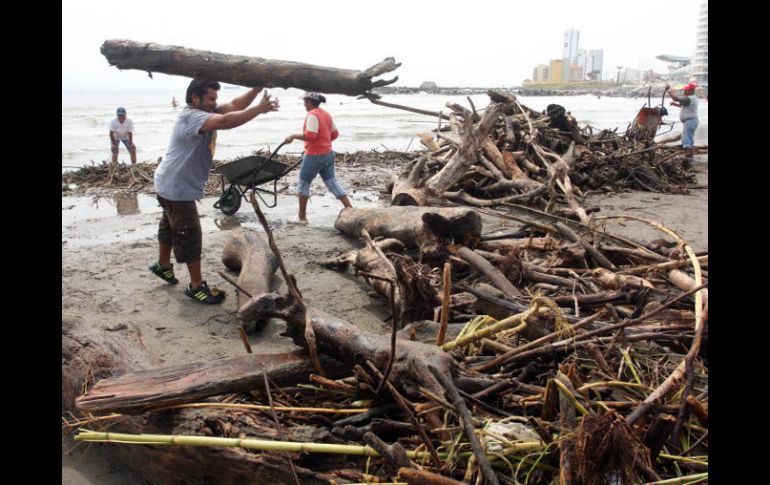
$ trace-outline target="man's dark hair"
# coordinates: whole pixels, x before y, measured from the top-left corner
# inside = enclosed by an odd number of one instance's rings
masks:
[[[186,103],[191,106],[192,102],[192,97],[195,95],[202,99],[209,89],[220,90],[221,86],[218,82],[206,79],[193,79],[187,89],[186,96]]]

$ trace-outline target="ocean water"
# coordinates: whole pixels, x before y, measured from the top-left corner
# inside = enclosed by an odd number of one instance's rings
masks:
[[[134,139],[138,161],[155,161],[164,156],[172,128],[184,102],[184,92],[164,89],[158,90],[90,91],[62,91],[62,171],[110,159],[108,125],[118,106],[123,106],[134,125]],[[333,117],[341,135],[333,144],[335,152],[347,152],[361,150],[414,150],[422,148],[415,133],[427,132],[437,127],[437,118],[376,105],[368,101],[342,95],[328,95],[326,104],[322,105]],[[215,159],[228,160],[244,156],[263,148],[275,148],[288,134],[300,132],[305,113],[300,97],[303,92],[295,89],[268,89],[269,93],[279,99],[280,111],[259,116],[238,128],[219,131]],[[588,124],[598,129],[617,129],[622,132],[647,100],[640,98],[620,98],[583,95],[579,96],[519,96],[520,102],[540,112],[553,103],[562,105],[576,117],[581,126]],[[446,103],[457,103],[470,108],[466,96],[423,94],[384,95],[382,101],[416,108],[449,113]],[[703,99],[699,106],[700,125],[696,133],[696,144],[708,144],[708,101]],[[663,121],[676,121],[673,133],[681,132],[681,124],[678,120],[679,109],[668,105],[668,97],[665,104],[670,114]],[[243,93],[245,89],[225,89],[219,91],[219,101],[225,102]],[[486,94],[469,96],[478,111],[490,103]],[[299,154],[303,149],[302,142],[296,141],[280,149],[282,153]],[[121,143],[119,161],[127,161],[131,159]],[[181,105],[176,108],[171,107],[172,96]],[[651,100],[654,107],[661,103],[659,98]]]

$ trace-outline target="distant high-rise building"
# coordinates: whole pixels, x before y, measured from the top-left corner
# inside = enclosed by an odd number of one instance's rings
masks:
[[[696,37],[696,48],[692,66],[692,75],[698,83],[708,83],[708,2],[704,0],[701,4],[698,20],[698,25]]]
[[[563,67],[562,77],[565,81],[569,79],[569,74],[570,66],[576,62],[579,46],[579,38],[580,32],[575,29],[569,29],[564,32],[563,41],[563,53],[562,58],[563,62],[562,69]]]
[[[588,52],[586,67],[586,76],[595,81],[602,81],[603,57],[603,49],[593,49]]]
[[[548,82],[551,83],[561,82],[565,79],[563,76],[563,67],[564,61],[561,59],[555,59],[550,61],[548,69]]]
[[[619,73],[619,79],[618,79],[620,83],[634,83],[640,81],[642,78],[643,73],[641,70],[629,68],[623,68]]]
[[[585,49],[579,49],[577,53],[576,59],[573,64],[578,64],[581,68],[581,72],[578,80],[584,80],[586,76],[586,72],[587,54]]]
[[[533,71],[533,82],[538,83],[548,82],[548,75],[549,69],[547,65],[542,64],[535,67]]]

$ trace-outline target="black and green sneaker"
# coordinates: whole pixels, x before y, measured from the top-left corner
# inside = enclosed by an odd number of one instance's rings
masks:
[[[188,285],[184,293],[189,297],[204,304],[219,304],[225,299],[226,293],[222,290],[215,288],[209,288],[206,282],[204,280],[198,288],[193,289],[191,284]]]
[[[153,273],[165,281],[171,284],[177,284],[179,281],[175,278],[174,274],[173,267],[167,269],[163,269],[158,261],[149,266],[149,270]]]

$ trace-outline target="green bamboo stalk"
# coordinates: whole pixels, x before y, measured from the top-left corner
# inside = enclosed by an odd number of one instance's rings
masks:
[[[701,482],[702,481],[708,479],[708,472],[703,473],[669,479],[662,480],[653,482],[648,482],[643,485],[689,485]]]
[[[134,434],[103,432],[98,432],[83,430],[75,437],[75,441],[106,442],[133,444],[172,445],[226,447],[237,447],[249,449],[292,452],[342,454],[368,456],[380,456],[377,452],[369,446],[332,444],[324,443],[306,443],[266,440],[251,438],[230,438],[180,435]],[[407,457],[414,458],[430,455],[426,452],[407,451]]]
[[[628,350],[621,349],[621,352],[625,361],[626,361],[629,368],[638,384],[643,385],[631,358]]]
[[[691,457],[687,457],[667,454],[663,453],[659,453],[659,457],[677,461],[699,465],[708,466],[708,462],[700,460],[695,459]]]
[[[76,441],[119,443],[125,444],[170,445],[193,446],[232,447],[270,451],[313,453],[342,454],[377,457],[380,455],[372,448],[365,445],[346,445],[322,443],[307,443],[265,440],[253,438],[229,438],[181,435],[135,434],[82,430],[74,437]],[[541,450],[546,447],[539,442],[530,442],[514,443],[502,449],[504,454]],[[410,459],[429,458],[430,452],[409,450],[405,452]],[[442,458],[446,458],[446,453],[442,453]]]
[[[595,387],[630,387],[646,389],[652,390],[648,386],[641,384],[622,381],[599,381],[586,384],[577,389],[577,392],[582,392],[586,390],[591,389]]]
[[[511,333],[516,333],[522,330],[526,327],[526,320],[539,309],[539,305],[535,304],[528,310],[522,313],[514,315],[499,321],[492,325],[467,335],[458,338],[441,346],[442,350],[449,351],[457,347],[464,346],[475,341],[480,340],[500,331],[505,330],[519,324],[518,326],[511,330]]]
[[[303,412],[318,413],[341,414],[361,414],[370,410],[366,408],[341,408],[337,409],[333,408],[307,407],[275,406],[275,410],[281,412]],[[173,409],[214,407],[236,409],[250,409],[267,411],[271,410],[270,406],[249,404],[227,403],[189,403],[185,404],[174,405],[157,410],[168,410]]]
[[[583,415],[590,414],[583,405],[578,402],[576,398],[570,390],[561,382],[557,379],[551,379],[552,382],[559,387],[560,391],[568,398],[578,412],[579,411]]]

